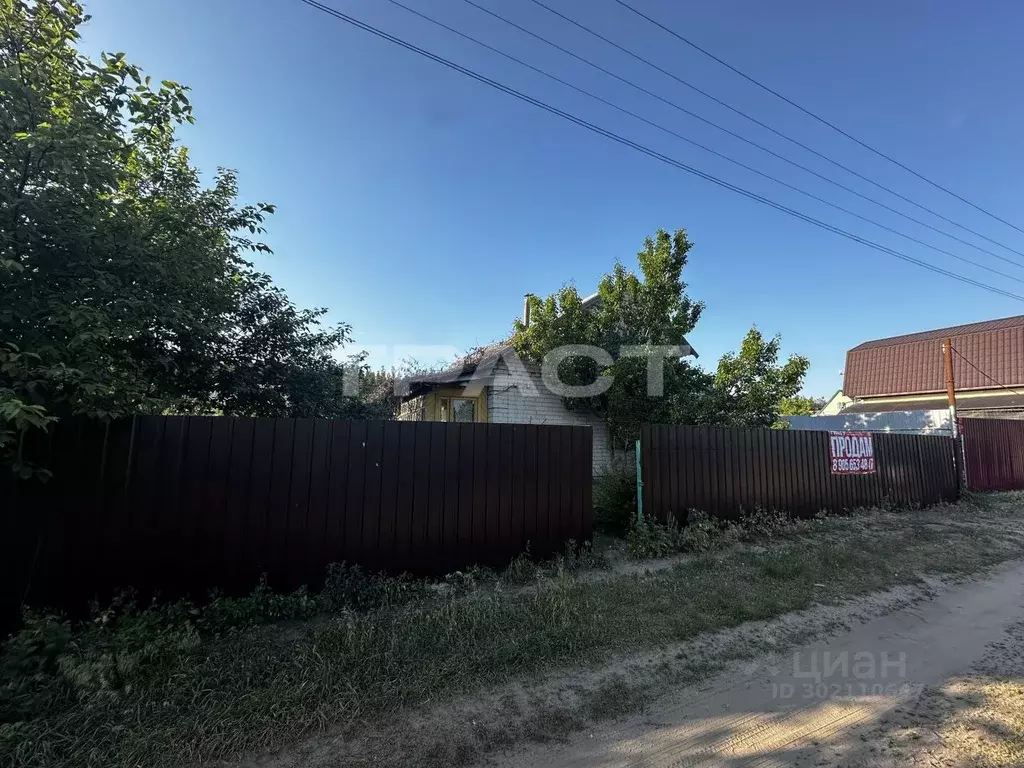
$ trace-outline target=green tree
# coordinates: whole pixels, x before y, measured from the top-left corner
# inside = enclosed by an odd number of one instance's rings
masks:
[[[203,412],[215,410],[228,415],[277,416],[299,416],[329,418],[352,418],[375,417],[378,411],[369,408],[358,398],[358,391],[345,393],[345,368],[352,368],[354,381],[365,371],[364,354],[351,355],[343,363],[334,357],[335,351],[350,342],[350,328],[346,323],[324,328],[319,325],[326,309],[298,309],[288,298],[284,291],[274,285],[268,275],[244,269],[238,276],[235,307],[199,366],[211,377],[201,385],[183,393],[192,410]]]
[[[718,422],[730,426],[755,427],[769,427],[775,422],[780,412],[780,404],[796,395],[801,387],[809,365],[807,358],[792,354],[783,365],[778,365],[781,340],[778,335],[768,341],[755,326],[748,332],[741,345],[739,353],[728,353],[720,359],[714,383]]]
[[[739,354],[724,355],[714,376],[678,356],[665,359],[663,396],[648,395],[647,359],[621,354],[626,346],[677,346],[695,328],[705,305],[689,298],[682,276],[692,245],[683,229],[672,234],[660,229],[637,255],[639,275],[619,264],[600,281],[597,301],[587,307],[574,287],[569,286],[546,298],[530,297],[530,326],[517,319],[511,341],[519,354],[539,364],[553,350],[568,345],[596,346],[611,353],[611,364],[601,364],[586,356],[568,357],[559,366],[559,379],[570,385],[586,385],[608,376],[612,384],[601,394],[585,398],[564,398],[568,409],[590,408],[604,419],[615,447],[626,447],[637,438],[642,423],[723,424],[738,426],[767,426],[773,422],[781,400],[798,392],[808,361],[797,356],[778,366],[778,338],[766,342],[755,328],[747,335]]]
[[[599,282],[597,302],[586,308],[576,289],[570,286],[545,299],[530,297],[530,326],[516,320],[512,342],[520,356],[539,364],[551,350],[568,345],[591,345],[610,352],[612,364],[602,366],[589,357],[569,357],[559,367],[559,376],[566,384],[583,385],[595,382],[600,376],[610,377],[611,385],[605,392],[589,398],[566,398],[564,402],[571,409],[592,409],[605,418],[613,444],[624,448],[639,435],[639,426],[646,422],[676,423],[701,421],[711,377],[681,357],[665,359],[663,396],[648,395],[647,359],[621,355],[623,346],[678,346],[695,327],[704,305],[689,298],[682,275],[692,245],[683,229],[672,234],[660,229],[653,238],[647,238],[637,257],[639,275],[619,264]]]
[[[780,416],[805,415],[813,415],[819,412],[828,402],[828,398],[819,398],[800,396],[789,397],[784,399],[780,402],[778,412]]]
[[[194,121],[186,88],[170,80],[154,83],[120,53],[102,55],[97,63],[77,52],[78,29],[88,18],[74,0],[0,0],[0,420],[0,440],[10,449],[17,432],[63,415],[84,414],[101,418],[138,412],[197,411],[267,415],[332,414],[346,406],[341,397],[342,366],[333,353],[350,338],[348,326],[319,327],[323,310],[299,310],[248,260],[249,254],[270,252],[258,239],[272,204],[238,205],[235,173],[223,169],[208,188],[173,135],[178,124]]]

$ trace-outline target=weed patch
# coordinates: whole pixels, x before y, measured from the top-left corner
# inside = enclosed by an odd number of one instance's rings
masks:
[[[627,534],[636,518],[637,510],[637,486],[635,473],[623,472],[606,474],[594,482],[593,501],[594,526],[598,532],[616,536],[623,536]]]
[[[591,666],[640,651],[655,650],[702,633],[916,581],[928,574],[967,574],[1021,554],[1020,496],[984,498],[976,508],[944,507],[919,512],[858,514],[784,526],[755,544],[703,549],[660,572],[613,576],[596,582],[576,575],[594,563],[588,549],[574,550],[540,567],[515,562],[504,574],[466,572],[459,590],[409,580],[372,577],[338,566],[322,594],[271,595],[263,587],[247,598],[219,598],[202,610],[186,604],[140,609],[127,600],[78,628],[39,614],[5,647],[0,664],[0,764],[26,766],[177,766],[240,758],[330,729],[349,739],[369,723],[388,720],[401,711],[580,665]],[[615,679],[567,709],[529,711],[516,738],[558,739],[590,719],[617,717],[643,707],[645,692]],[[494,734],[444,753],[454,766],[501,740]],[[527,579],[531,589],[500,588]]]

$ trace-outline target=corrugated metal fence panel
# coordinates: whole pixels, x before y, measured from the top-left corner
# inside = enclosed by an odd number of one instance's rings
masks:
[[[963,438],[968,487],[973,490],[986,491],[1024,490],[1024,422],[1015,420],[965,418],[960,420]]]
[[[765,509],[784,510],[807,518],[825,509],[830,511],[878,505],[886,501],[902,505],[926,505],[957,498],[958,489],[951,437],[879,433],[873,435],[877,471],[863,475],[832,475],[827,432],[811,431],[653,425],[644,425],[641,435],[643,498],[645,512],[664,520],[671,516],[683,521],[689,509],[698,509],[726,519],[737,518],[742,510]]]
[[[94,596],[106,599],[114,589],[133,587],[146,594],[203,596],[212,587],[235,593],[251,590],[264,572],[273,588],[285,590],[318,585],[329,563],[345,561],[372,570],[438,575],[475,564],[502,565],[527,548],[537,557],[561,551],[570,538],[580,542],[591,538],[592,433],[589,427],[527,425],[145,416],[106,424],[80,420],[63,421],[31,453],[55,472],[50,482],[0,480],[0,507],[5,527],[0,556],[11,568],[9,596],[18,600],[27,588],[31,604],[75,609]]]

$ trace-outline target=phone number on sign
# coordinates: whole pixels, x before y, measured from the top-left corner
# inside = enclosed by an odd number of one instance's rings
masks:
[[[874,471],[874,457],[866,457],[862,458],[832,458],[832,469],[839,472]]]

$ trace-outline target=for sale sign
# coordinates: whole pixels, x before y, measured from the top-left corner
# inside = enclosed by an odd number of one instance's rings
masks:
[[[875,460],[873,449],[872,432],[829,432],[831,472],[835,474],[865,474],[875,472]]]

